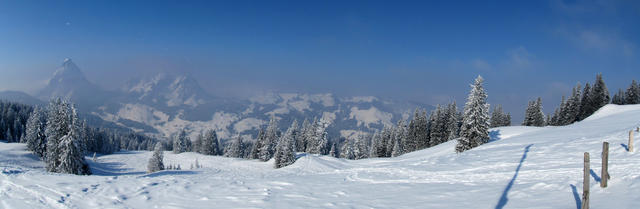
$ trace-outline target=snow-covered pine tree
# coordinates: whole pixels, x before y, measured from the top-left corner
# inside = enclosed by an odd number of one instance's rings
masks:
[[[37,156],[41,158],[45,158],[46,148],[46,138],[45,134],[46,122],[45,113],[40,107],[36,106],[32,112],[27,122],[26,127],[26,131],[24,139],[27,145],[27,148],[31,151]]]
[[[540,97],[538,97],[534,104],[534,108],[532,113],[533,125],[536,126],[541,127],[546,125],[545,122],[545,115],[543,111],[542,101]]]
[[[329,156],[337,158],[339,157],[339,154],[337,149],[337,145],[335,142],[331,144],[331,150],[330,148]]]
[[[258,133],[256,139],[257,140],[253,143],[252,148],[249,154],[249,159],[260,159],[260,154],[259,156],[260,150],[260,148],[263,146],[264,142],[264,129],[261,128]]]
[[[382,135],[377,129],[374,133],[372,140],[372,148],[371,148],[369,156],[372,158],[381,157],[379,153],[383,152],[383,149],[381,148],[382,140]]]
[[[632,80],[632,82],[628,89],[627,89],[623,99],[624,99],[624,104],[640,104],[640,85],[635,81],[637,80]]]
[[[276,152],[274,156],[274,168],[281,168],[290,165],[294,163],[296,159],[296,154],[295,150],[296,148],[295,144],[296,140],[296,135],[298,135],[298,123],[295,119],[291,126],[279,140],[276,148]]]
[[[47,144],[45,158],[46,170],[50,172],[59,172],[58,168],[61,162],[61,158],[60,141],[63,137],[69,133],[71,127],[69,114],[69,105],[64,101],[59,98],[50,101],[48,108],[47,123],[45,130],[46,140]]]
[[[433,119],[431,123],[430,130],[430,142],[429,147],[435,146],[448,140],[449,134],[447,128],[447,120],[448,120],[446,112],[442,108],[439,104],[436,109],[432,114]]]
[[[501,105],[498,105],[493,108],[493,109],[490,120],[490,126],[491,128],[498,127],[502,126],[504,124],[505,116]],[[527,120],[526,116],[527,111],[525,111],[525,122],[522,123],[524,124]]]
[[[589,107],[587,116],[591,115],[592,114],[600,108],[607,104],[609,104],[610,100],[609,92],[604,81],[603,82],[602,74],[599,74],[596,76],[596,80],[591,90],[590,95]]]
[[[313,125],[314,131],[312,135],[311,140],[308,140],[307,147],[307,152],[311,154],[326,154],[328,151],[328,134],[326,130],[329,124],[323,120],[314,120],[316,121],[314,127]]]
[[[420,116],[419,113],[419,108],[416,108],[414,112],[413,118],[410,120],[408,125],[407,132],[407,136],[405,140],[405,151],[410,152],[417,150],[418,144],[418,133],[417,135],[418,127],[418,121]]]
[[[231,143],[226,150],[224,154],[225,157],[239,158],[243,158],[245,154],[245,146],[242,139],[242,136],[238,135],[232,140],[232,142]]]
[[[404,142],[406,138],[407,131],[405,126],[404,124],[404,120],[400,120],[397,124],[396,128],[394,132],[395,138],[394,136],[393,146],[391,154],[391,157],[394,157],[399,156],[405,153],[404,146]]]
[[[307,118],[305,118],[301,128],[299,132],[299,135],[296,140],[297,140],[296,145],[296,151],[299,152],[306,152],[307,148],[307,137],[312,129],[311,126],[311,124]]]
[[[70,106],[68,103],[67,107],[69,107],[69,113],[67,116],[70,121],[69,131],[66,135],[61,138],[58,146],[59,152],[59,159],[60,161],[58,166],[55,170],[56,172],[80,175],[90,175],[91,172],[87,163],[85,163],[83,146],[81,144],[82,140],[78,138],[81,137],[80,128],[81,130],[81,123],[77,115],[77,109],[71,104]]]
[[[488,112],[489,108],[489,104],[486,103],[487,95],[483,87],[483,83],[484,79],[479,75],[475,80],[475,81],[469,94],[464,110],[463,123],[461,129],[460,137],[456,146],[456,152],[460,153],[478,146],[489,141],[488,129],[489,131],[489,116]]]
[[[388,145],[391,141],[392,142],[393,135],[393,131],[392,127],[388,126],[385,125],[381,134],[381,138],[382,136],[377,152],[378,152],[377,156],[380,157],[389,157],[390,155],[390,151],[391,150],[387,151]]]
[[[455,101],[450,104],[449,104],[446,113],[447,111],[447,117],[446,115],[447,120],[447,124],[446,124],[448,136],[446,140],[447,141],[454,139],[459,137],[459,131],[458,120],[459,122],[458,114],[457,105]]]
[[[341,148],[340,154],[340,158],[351,159],[355,159],[354,146],[354,140],[352,139],[349,139],[345,140]]]
[[[156,143],[152,157],[149,160],[147,167],[147,172],[149,173],[158,172],[156,171],[164,170],[163,157],[163,153],[162,144],[160,143]]]
[[[369,148],[367,145],[368,135],[358,135],[360,136],[356,137],[355,141],[353,144],[354,148],[353,151],[354,159],[364,159],[369,157]]]
[[[196,140],[192,142],[193,148],[193,150],[191,151],[196,152],[202,154],[204,154],[204,146],[203,142],[204,140],[204,136],[202,132],[201,132],[196,136]]]
[[[581,87],[579,83],[573,88],[571,97],[567,100],[565,112],[564,112],[562,120],[564,125],[567,125],[577,121],[578,117],[581,111],[580,110],[581,91]]]
[[[184,152],[188,152],[190,147],[190,141],[189,137],[188,137],[185,129],[182,129],[179,133],[175,135],[173,143],[173,152],[177,154]]]
[[[502,126],[511,126],[511,117],[510,113],[506,113]],[[546,121],[545,119],[545,123],[546,125]]]
[[[621,90],[623,89],[619,89],[617,93],[612,97],[611,102],[612,104],[623,105],[626,103],[625,94],[626,93]]]
[[[211,130],[206,131],[202,139],[202,143],[201,148],[202,152],[201,153],[205,155],[221,155],[221,151],[218,140],[217,134],[215,130],[211,129]]]
[[[396,137],[398,137],[396,133],[398,130],[398,128],[393,126],[390,126],[389,129],[390,136],[385,145],[386,146],[385,151],[385,157],[391,157],[393,149],[396,139]],[[399,122],[402,121],[401,119]]]
[[[590,84],[587,82],[582,92],[582,97],[580,103],[580,112],[578,115],[578,121],[580,121],[586,118],[591,114],[590,111],[592,111],[590,106],[591,88]]]
[[[275,152],[275,148],[279,138],[279,133],[277,125],[277,121],[274,115],[272,115],[268,126],[265,132],[264,139],[262,146],[262,147],[259,148],[259,159],[263,161],[267,161],[272,158]]]

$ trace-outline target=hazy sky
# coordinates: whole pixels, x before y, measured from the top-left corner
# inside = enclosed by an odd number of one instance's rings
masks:
[[[546,112],[552,112],[563,94],[570,94],[570,88],[578,82],[592,81],[598,72],[602,72],[611,91],[627,86],[631,80],[640,78],[640,1],[377,1],[83,1],[0,1],[0,90],[21,90],[32,92],[41,87],[66,57],[72,58],[90,80],[106,88],[116,89],[128,79],[161,71],[179,71],[194,74],[204,88],[217,95],[242,97],[264,91],[309,92],[331,92],[341,95],[370,95],[435,104],[457,100],[459,104],[464,102],[471,82],[479,74],[485,77],[490,103],[502,105],[520,119],[528,99],[542,95]]]

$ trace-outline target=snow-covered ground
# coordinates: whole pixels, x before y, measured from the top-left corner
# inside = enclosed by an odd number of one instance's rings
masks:
[[[582,172],[583,152],[591,152],[591,208],[640,208],[640,150],[630,153],[626,151],[628,131],[640,125],[640,105],[608,105],[583,122],[563,127],[506,127],[491,129],[492,142],[460,154],[454,153],[455,142],[451,141],[435,147],[394,158],[359,160],[355,161],[303,154],[293,165],[277,170],[272,168],[273,162],[264,162],[208,156],[191,153],[173,154],[165,151],[165,164],[180,164],[183,170],[146,174],[145,169],[151,152],[126,152],[98,157],[95,163],[87,156],[95,176],[80,176],[46,173],[41,162],[24,150],[26,145],[0,143],[0,208],[502,208],[579,208],[582,189]],[[611,178],[608,188],[599,188],[602,141],[610,142],[609,170]],[[197,169],[188,169],[197,159],[205,167]]]

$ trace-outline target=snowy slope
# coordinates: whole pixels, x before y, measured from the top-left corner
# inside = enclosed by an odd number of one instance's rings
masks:
[[[23,144],[0,144],[0,208],[264,208],[502,208],[578,208],[582,187],[582,152],[590,152],[593,174],[591,184],[591,208],[640,208],[640,154],[625,152],[628,131],[640,125],[640,105],[617,106],[608,105],[586,120],[566,127],[505,127],[492,129],[492,142],[461,154],[454,153],[454,141],[394,158],[351,161],[323,156],[302,155],[295,164],[278,170],[272,169],[272,163],[201,155],[193,153],[172,154],[165,151],[165,164],[181,164],[183,171],[166,171],[150,174],[143,173],[151,152],[126,152],[98,157],[97,162],[91,162],[94,176],[78,176],[44,173],[41,164],[23,150]],[[600,175],[600,154],[603,140],[611,143],[609,162],[611,179],[608,188],[602,189],[597,181]],[[189,170],[190,166],[197,159],[205,168]]]

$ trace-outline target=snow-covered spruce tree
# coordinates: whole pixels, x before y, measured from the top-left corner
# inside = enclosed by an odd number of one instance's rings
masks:
[[[340,155],[339,153],[340,158],[351,159],[355,159],[354,146],[354,140],[350,139],[348,139],[344,141],[342,146],[341,148]]]
[[[329,134],[325,131],[329,124],[327,123],[323,120],[314,120],[313,130],[310,141],[309,139],[307,145],[307,152],[311,154],[326,154],[328,151],[328,146],[329,144],[327,136]],[[306,136],[304,137],[308,137],[310,136]]]
[[[353,144],[354,148],[353,151],[354,157],[354,159],[364,159],[369,157],[369,146],[367,146],[367,139],[368,141],[370,136],[366,135],[359,135],[355,140]]]
[[[625,94],[625,92],[620,89],[619,89],[617,93],[612,97],[611,102],[612,104],[623,105],[626,103]]]
[[[292,164],[295,162],[296,158],[295,148],[296,136],[298,133],[298,123],[294,120],[291,126],[279,140],[276,148],[276,152],[274,158],[274,168],[281,168]]]
[[[156,172],[162,170],[164,170],[163,155],[162,143],[157,143],[155,146],[154,151],[152,156],[149,160],[147,167],[147,172],[150,173]]]
[[[534,101],[530,101],[527,108],[525,112],[525,118],[522,124],[524,126],[536,126],[540,127],[545,125],[545,116],[542,110],[542,102],[540,97],[539,97]]]
[[[397,156],[401,155],[405,153],[405,142],[407,139],[407,127],[404,120],[399,120],[394,131],[395,138],[394,136],[394,138],[392,151],[391,156]]]
[[[215,130],[208,130],[205,134],[202,139],[202,143],[201,148],[202,152],[201,153],[205,155],[221,155],[220,150],[217,134]]]
[[[259,149],[259,159],[263,161],[267,161],[272,158],[275,152],[275,148],[279,138],[279,133],[277,125],[277,121],[274,115],[272,115],[268,126],[265,132],[263,144],[262,145]]]
[[[578,115],[578,121],[580,121],[586,118],[590,115],[591,108],[590,107],[591,87],[589,83],[587,82],[582,92],[582,97],[580,103],[580,112]]]
[[[578,121],[578,115],[581,113],[580,108],[581,92],[581,88],[580,84],[578,84],[573,88],[571,97],[567,100],[561,120],[564,126],[572,123],[576,121]]]
[[[173,151],[176,155],[177,154],[184,152],[188,152],[189,151],[191,142],[187,134],[185,129],[182,129],[181,131],[174,136],[173,145]]]
[[[488,142],[489,138],[488,134],[489,126],[489,117],[488,112],[489,108],[489,104],[486,103],[487,95],[483,87],[483,83],[484,79],[480,76],[477,76],[470,92],[464,109],[463,122],[461,129],[460,137],[456,146],[456,152],[460,153]]]
[[[80,175],[90,175],[91,173],[88,165],[85,161],[84,156],[84,152],[80,137],[82,136],[81,129],[81,123],[79,119],[78,120],[77,110],[74,106],[69,104],[66,106],[70,108],[67,116],[70,122],[69,132],[64,136],[60,139],[58,147],[59,153],[59,164],[56,169],[56,172]]]
[[[338,148],[337,150],[337,145],[335,142],[331,144],[331,148],[329,154],[329,156],[337,158],[339,157]]]
[[[241,136],[237,135],[229,145],[224,154],[225,157],[239,158],[243,158],[245,155],[245,146]]]
[[[495,106],[492,112],[490,120],[490,127],[493,128],[503,126],[506,115],[505,116],[501,105],[496,105],[498,106]],[[529,108],[528,107],[526,112],[525,110],[525,123],[527,120],[526,116]]]
[[[628,89],[626,91],[623,100],[624,98],[624,104],[640,104],[640,85],[634,80],[632,80],[632,82]]]
[[[532,125],[535,126],[541,127],[546,125],[545,122],[545,115],[543,111],[542,102],[541,98],[539,96],[536,101],[534,103],[532,115]]]
[[[446,112],[447,124],[446,123],[448,135],[447,140],[448,141],[459,137],[459,131],[458,120],[459,122],[458,114],[457,105],[455,101],[453,103],[449,104],[449,105]]]
[[[382,134],[377,130],[376,129],[372,138],[372,148],[371,148],[369,156],[372,158],[381,157],[379,153],[380,152],[382,152],[381,144],[382,138]]]
[[[432,114],[434,118],[430,127],[430,142],[429,146],[432,147],[447,141],[449,136],[448,127],[447,128],[449,118],[446,112],[446,110],[442,109],[439,104],[436,109]]]
[[[70,132],[70,116],[69,105],[64,101],[59,98],[50,101],[48,108],[47,120],[47,124],[45,129],[46,143],[47,141],[45,158],[46,170],[50,172],[59,172],[58,168],[61,162],[60,140]]]
[[[45,113],[40,107],[36,106],[32,113],[27,121],[26,127],[26,131],[24,139],[27,144],[27,148],[40,158],[44,158],[46,151],[46,137],[45,133],[46,123]]]
[[[591,115],[592,114],[600,108],[607,104],[609,104],[610,100],[609,92],[603,80],[602,75],[603,74],[599,74],[596,76],[596,80],[591,90],[590,95],[588,108],[587,115]]]
[[[260,159],[260,154],[259,156],[260,150],[260,148],[263,146],[264,142],[264,129],[261,128],[258,133],[256,139],[256,140],[253,144],[250,152],[248,158],[251,159]]]
[[[307,149],[307,135],[308,137],[310,131],[312,131],[311,124],[307,118],[305,118],[301,128],[299,132],[300,132],[299,135],[296,140],[297,140],[296,145],[296,151],[299,152],[305,152]]]
[[[204,148],[203,144],[204,136],[202,132],[200,132],[196,137],[196,139],[192,142],[193,150],[191,151],[196,152],[202,154],[204,153]]]
[[[396,133],[398,128],[393,126],[390,126],[389,129],[390,136],[386,143],[385,156],[386,157],[391,157],[393,150],[394,145],[396,140],[396,137],[398,137]],[[401,119],[399,122],[402,121]]]

